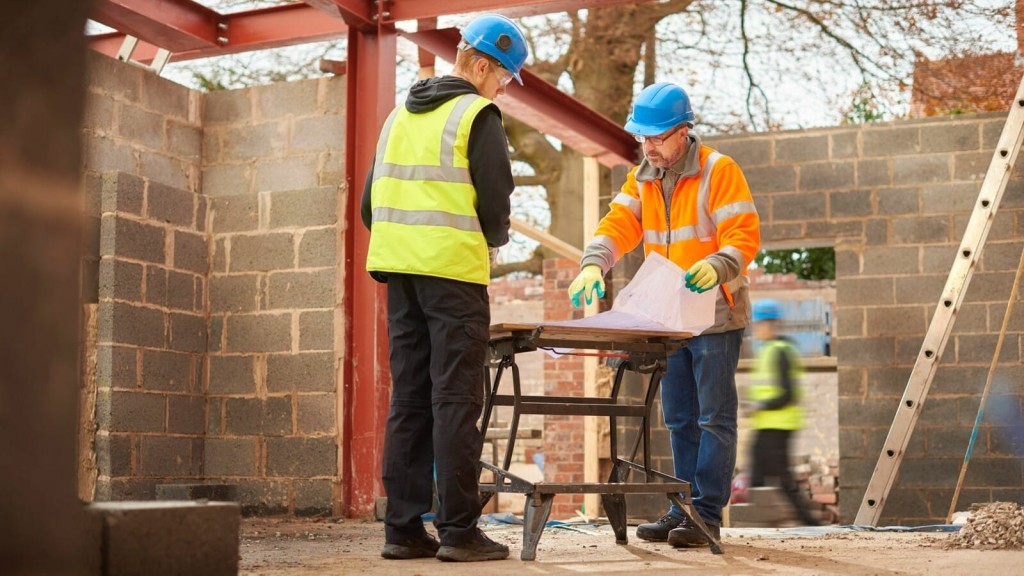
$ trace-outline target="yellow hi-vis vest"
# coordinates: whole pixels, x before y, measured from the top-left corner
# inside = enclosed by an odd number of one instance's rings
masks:
[[[492,101],[474,94],[466,94],[452,99],[430,112],[414,114],[401,105],[392,112],[384,125],[378,142],[371,191],[372,224],[366,269],[372,271],[432,276],[486,285],[490,282],[488,247],[477,216],[478,197],[469,172],[468,145],[470,131],[475,116]]]
[[[800,430],[804,424],[804,410],[801,405],[803,393],[800,383],[803,375],[802,365],[798,357],[798,353],[791,344],[783,340],[773,340],[763,346],[757,358],[755,371],[753,372],[754,382],[748,390],[749,399],[756,402],[769,401],[782,395],[782,388],[778,384],[777,366],[774,365],[774,360],[780,352],[788,354],[790,370],[789,374],[793,384],[791,403],[781,408],[772,410],[758,410],[753,414],[750,425],[754,429],[789,430]]]

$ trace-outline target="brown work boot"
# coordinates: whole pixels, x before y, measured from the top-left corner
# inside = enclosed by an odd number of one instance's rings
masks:
[[[493,541],[478,529],[473,537],[464,542],[457,545],[442,545],[437,551],[436,556],[439,560],[453,562],[469,562],[506,559],[509,554],[509,548],[505,545]]]
[[[395,559],[399,560],[410,559],[435,557],[440,546],[439,542],[432,536],[425,531],[421,536],[401,538],[393,542],[387,542],[381,552],[381,556],[386,559]]]
[[[682,524],[683,518],[671,514],[666,514],[655,522],[640,524],[637,528],[636,533],[637,537],[643,540],[655,542],[665,542],[670,532]]]
[[[702,547],[709,546],[709,542],[704,535],[689,518],[685,518],[680,524],[680,526],[670,531],[667,538],[667,542],[673,547],[679,548],[684,547]],[[720,526],[709,522],[705,521],[708,530],[716,541],[720,541]]]

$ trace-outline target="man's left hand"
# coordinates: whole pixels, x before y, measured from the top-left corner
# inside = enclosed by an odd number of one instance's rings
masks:
[[[690,267],[685,276],[685,284],[688,289],[693,292],[702,293],[714,288],[718,283],[718,275],[714,267],[706,260],[700,260]]]

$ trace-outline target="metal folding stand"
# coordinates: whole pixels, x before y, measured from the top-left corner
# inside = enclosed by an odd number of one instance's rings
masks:
[[[484,369],[486,395],[481,428],[487,429],[495,406],[512,406],[513,412],[509,426],[508,441],[501,466],[481,462],[481,467],[493,473],[494,483],[480,483],[482,504],[486,504],[493,495],[499,493],[526,494],[521,560],[534,560],[538,543],[551,511],[552,500],[556,494],[600,494],[603,507],[614,532],[617,544],[628,544],[625,495],[640,493],[663,493],[678,506],[707,539],[714,554],[721,554],[722,550],[692,506],[690,483],[650,468],[650,415],[668,355],[684,346],[691,335],[687,333],[628,330],[571,326],[508,323],[491,326],[489,366]],[[607,416],[610,420],[610,448],[612,470],[608,482],[556,483],[527,481],[509,472],[520,416],[525,414]],[[609,397],[536,396],[523,394],[515,354],[545,349],[572,349],[611,350],[625,354],[626,358],[617,366],[614,382]],[[616,419],[620,417],[640,418],[640,430],[627,457],[619,458]],[[643,404],[620,397],[623,378],[627,370],[647,375]],[[498,394],[505,371],[511,369],[513,394]],[[634,460],[642,444],[643,458],[639,464]],[[490,370],[497,368],[492,382]]]

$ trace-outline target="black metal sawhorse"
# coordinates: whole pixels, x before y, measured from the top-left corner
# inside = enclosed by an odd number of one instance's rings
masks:
[[[599,494],[618,544],[628,544],[625,494],[661,493],[678,506],[708,540],[712,553],[722,554],[721,546],[712,536],[692,504],[690,483],[650,468],[650,444],[651,412],[668,355],[685,346],[691,334],[674,332],[659,332],[542,324],[505,324],[491,326],[489,365],[484,368],[485,398],[481,429],[486,430],[496,406],[511,406],[513,410],[504,457],[501,464],[481,462],[481,468],[494,473],[494,483],[480,483],[481,497],[483,505],[496,493],[519,493],[527,496],[524,514],[522,560],[534,560],[538,543],[549,516],[554,495],[562,493],[577,494]],[[509,473],[520,416],[525,414],[607,416],[610,420],[610,451],[613,467],[608,482],[559,483],[530,482]],[[618,365],[609,397],[532,396],[523,394],[515,354],[546,349],[584,349],[617,351],[627,356]],[[616,423],[618,417],[632,417],[641,419],[640,430],[627,458],[619,458]],[[629,402],[619,397],[624,375],[628,371],[648,375],[644,403]],[[512,394],[499,394],[499,387],[506,369],[512,372]],[[639,464],[635,459],[642,444],[644,457]],[[492,381],[491,367],[497,368]]]

